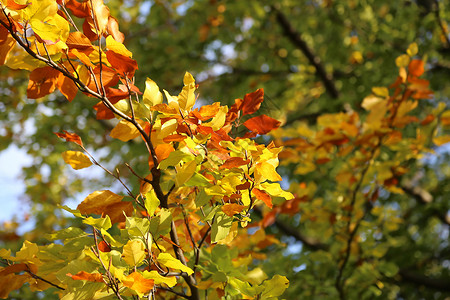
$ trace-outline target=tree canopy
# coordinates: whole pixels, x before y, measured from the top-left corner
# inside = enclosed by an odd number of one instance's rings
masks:
[[[216,0],[172,1],[37,1],[2,0],[0,52],[1,74],[0,144],[3,150],[13,143],[28,152],[34,163],[23,168],[26,196],[35,229],[19,237],[15,229],[26,216],[19,215],[1,231],[0,297],[35,299],[36,294],[65,299],[100,299],[136,297],[207,299],[298,299],[446,299],[449,295],[449,184],[448,149],[450,122],[449,98],[450,42],[448,9],[441,0],[403,1],[220,1]],[[72,169],[95,168],[107,173],[78,173]],[[63,206],[76,198],[78,207]]]

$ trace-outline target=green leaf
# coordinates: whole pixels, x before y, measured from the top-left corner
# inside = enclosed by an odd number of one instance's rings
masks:
[[[89,217],[83,220],[83,223],[90,225],[96,228],[102,230],[100,229],[108,230],[112,225],[111,221],[108,215],[106,217],[102,218],[97,218]]]
[[[211,243],[215,243],[227,237],[228,233],[229,234],[232,223],[233,218],[228,216],[222,212],[217,212],[215,216],[215,219],[213,225],[212,223],[211,236]]]
[[[263,282],[262,286],[264,287],[264,290],[261,295],[261,299],[266,299],[268,298],[281,296],[284,292],[289,286],[289,281],[285,276],[275,275],[272,279]]]
[[[160,161],[159,168],[163,170],[164,170],[168,168],[170,166],[175,166],[181,162],[182,161],[186,161],[186,159],[192,159],[192,156],[183,152],[179,150],[177,150],[172,152],[171,152],[168,157],[161,162]]]
[[[208,203],[208,201],[214,196],[206,194],[205,190],[204,189],[200,189],[202,190],[197,194],[196,200],[195,198],[195,203],[197,207],[201,207]]]
[[[130,237],[137,237],[141,238],[145,236],[148,232],[150,228],[150,224],[149,220],[144,218],[130,217],[126,217],[126,229]]]
[[[68,227],[70,228],[63,229],[51,234],[47,234],[43,237],[51,241],[58,240],[63,240],[70,239],[83,236],[87,236],[87,233],[80,229],[76,227]]]

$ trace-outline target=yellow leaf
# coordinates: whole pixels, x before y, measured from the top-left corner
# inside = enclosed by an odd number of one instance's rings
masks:
[[[384,97],[382,98],[387,97],[389,96],[389,90],[385,87],[374,87],[373,86],[372,91],[376,96]]]
[[[116,53],[127,57],[132,58],[132,52],[129,51],[122,43],[118,42],[110,35],[106,37],[106,47],[110,50]]]
[[[450,136],[448,135],[444,136],[442,136],[433,138],[433,143],[438,146],[441,146],[445,144],[450,142]]]
[[[88,167],[92,165],[92,163],[88,156],[87,156],[83,153],[79,151],[66,151],[61,154],[63,158],[66,163],[71,165],[75,170],[82,169]]]
[[[219,109],[219,110],[215,116],[214,116],[210,122],[204,123],[201,125],[205,126],[210,127],[215,131],[220,130],[218,129],[222,128],[225,123],[226,118],[228,111],[228,107],[226,106],[221,106]]]
[[[170,287],[176,286],[177,280],[175,276],[165,277],[167,276],[162,276],[156,271],[144,271],[142,275],[143,275],[144,278],[149,279],[153,279],[155,284],[161,284],[163,283]]]
[[[118,139],[124,142],[126,142],[139,136],[139,132],[137,129],[132,123],[125,120],[121,120],[113,129],[110,134],[111,137],[114,138]]]
[[[144,104],[149,106],[150,107],[156,105],[161,104],[163,99],[162,94],[159,89],[159,88],[155,82],[149,78],[148,77],[145,83],[145,90],[143,96],[143,102]]]
[[[186,182],[192,177],[196,170],[197,164],[195,160],[193,160],[189,162],[184,164],[177,172],[175,180],[177,186],[181,186],[182,185]]]
[[[379,103],[384,101],[384,99],[377,97],[373,95],[368,95],[370,96],[365,97],[361,105],[364,109],[368,111],[373,110],[371,109],[379,104]]]
[[[260,188],[266,192],[270,195],[274,197],[282,197],[288,200],[294,199],[294,195],[291,193],[283,190],[280,185],[279,183],[271,183],[265,182],[260,185]]]
[[[415,42],[410,44],[407,50],[407,54],[411,57],[417,54],[418,52],[418,47],[417,42],[416,44]]]
[[[158,138],[161,139],[163,139],[174,132],[177,128],[178,127],[178,123],[176,119],[171,119],[162,124],[161,127],[160,131],[161,130],[158,134]]]
[[[144,243],[140,240],[129,240],[123,248],[123,252],[122,256],[126,263],[130,266],[134,267],[139,265],[144,259],[146,254],[145,251],[145,247]]]
[[[194,105],[196,100],[195,93],[195,81],[193,77],[190,73],[186,72],[183,80],[184,86],[181,92],[178,97],[178,103],[180,108],[186,111],[190,111]]]
[[[183,264],[177,259],[173,257],[168,253],[160,253],[158,256],[157,261],[161,264],[167,267],[183,271],[190,275],[193,273],[193,270],[187,266]]]
[[[112,204],[117,203],[122,201],[123,197],[112,192],[108,190],[101,191],[96,191],[87,196],[76,208],[83,214],[104,214],[104,208]]]
[[[265,179],[272,181],[281,181],[282,179],[280,175],[276,172],[275,168],[276,167],[271,164],[266,162],[262,162],[264,163],[257,164],[255,170],[255,178],[257,182],[261,182],[265,181]]]
[[[144,203],[148,213],[152,217],[156,209],[160,204],[160,201],[156,195],[154,189],[151,189],[146,195],[145,201]]]
[[[410,57],[406,54],[403,54],[396,58],[395,62],[397,66],[397,67],[402,68],[402,67],[404,68],[408,66],[410,61]]]

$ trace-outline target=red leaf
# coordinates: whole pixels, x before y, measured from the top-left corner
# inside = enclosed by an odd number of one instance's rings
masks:
[[[118,102],[119,100],[129,98],[127,97],[131,94],[127,91],[123,91],[119,89],[111,88],[107,88],[106,91],[106,95],[112,104],[114,104]]]
[[[414,76],[418,77],[422,75],[424,72],[424,62],[421,60],[415,59],[411,61],[408,67],[409,73]]]
[[[99,251],[104,252],[110,252],[111,250],[111,249],[105,241],[100,241],[100,244],[99,242],[98,247]]]
[[[90,12],[88,4],[90,2],[81,2],[81,3],[75,0],[69,0],[65,2],[65,7],[72,11],[72,12],[75,16],[79,18],[83,18],[90,17]]]
[[[55,133],[58,137],[63,138],[67,141],[69,142],[73,142],[81,146],[83,146],[82,140],[81,139],[77,134],[68,132],[64,130],[62,131],[65,133]]]
[[[128,78],[132,78],[134,76],[134,72],[138,69],[138,66],[136,61],[130,58],[114,52],[115,51],[107,50],[106,53],[107,58],[112,67],[116,69],[118,73],[122,75],[126,75]]]
[[[270,208],[274,207],[273,206],[271,196],[264,191],[260,190],[256,188],[255,187],[252,191],[256,198],[262,201]]]
[[[250,119],[243,123],[243,125],[249,129],[249,130],[258,134],[265,134],[269,132],[274,129],[278,128],[281,124],[282,123],[266,115],[259,115],[261,116],[254,117]]]

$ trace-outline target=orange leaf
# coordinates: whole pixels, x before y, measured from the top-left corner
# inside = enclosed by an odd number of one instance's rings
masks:
[[[121,202],[123,198],[123,196],[118,195],[108,190],[101,191],[96,191],[87,196],[76,208],[83,214],[100,214],[104,213],[106,206],[116,203]]]
[[[227,159],[224,164],[220,166],[220,169],[225,168],[229,169],[237,167],[244,165],[246,165],[251,161],[249,160],[244,160],[243,158],[239,157],[232,157],[228,159]]]
[[[144,294],[148,293],[149,291],[153,289],[154,284],[154,280],[152,279],[145,279],[141,274],[137,272],[134,272],[129,275],[122,281],[124,285],[125,286],[139,293]]]
[[[424,62],[421,60],[415,59],[411,61],[408,67],[409,73],[414,76],[418,77],[422,75],[424,72]]]
[[[60,72],[56,70],[49,66],[46,67],[38,68],[32,71],[30,74],[29,82],[27,90],[27,97],[33,99],[40,98],[52,93],[55,90]]]
[[[256,198],[262,201],[270,208],[272,208],[273,207],[272,200],[269,194],[268,194],[264,191],[260,190],[256,188],[255,187],[252,191],[253,195],[255,195]]]
[[[94,282],[104,282],[102,274],[98,273],[88,273],[84,271],[81,271],[74,275],[73,275],[70,273],[65,274],[70,277],[74,280],[84,280]]]
[[[7,0],[6,3],[6,7],[13,10],[18,10],[26,8],[30,3],[24,4],[22,5],[17,3],[13,0]]]
[[[115,117],[113,112],[108,108],[101,102],[98,102],[94,107],[94,108],[97,112],[96,117],[98,120],[111,119],[112,119]]]
[[[81,139],[77,134],[68,132],[64,130],[62,131],[65,133],[55,133],[58,137],[63,138],[67,141],[69,142],[73,142],[81,146],[83,146],[82,140]]]
[[[249,130],[258,134],[265,134],[269,132],[274,129],[278,128],[281,124],[282,123],[268,116],[263,114],[263,115],[258,116],[250,119],[243,123],[243,125],[249,129]]]
[[[75,97],[78,91],[78,88],[74,82],[70,79],[65,76],[61,73],[60,73],[58,78],[57,85],[57,86],[60,91],[66,98],[70,103]]]
[[[90,41],[83,33],[77,31],[75,32],[70,32],[68,37],[66,41],[67,46],[71,49],[76,49],[88,55],[94,50],[94,48]]]
[[[123,91],[119,89],[111,88],[107,88],[106,91],[106,95],[112,104],[114,104],[118,102],[120,100],[128,98],[128,96],[131,94],[127,91]]]
[[[107,58],[112,67],[116,69],[118,73],[122,75],[126,75],[128,78],[132,78],[134,76],[134,72],[138,69],[138,66],[136,61],[130,58],[120,54],[118,54],[111,50],[107,50],[106,53]]]
[[[220,103],[217,102],[211,105],[206,105],[201,107],[199,111],[199,109],[195,109],[192,113],[195,117],[202,121],[205,121],[214,117],[219,111],[220,107]]]
[[[0,28],[0,65],[2,65],[5,63],[6,59],[7,56],[14,46],[15,45],[15,41],[9,33],[7,29],[2,26]]]
[[[223,205],[221,209],[227,215],[231,217],[235,214],[237,214],[241,212],[241,211],[245,209],[245,207],[244,205],[234,204],[236,203],[231,204],[227,203],[228,204]]]
[[[163,140],[165,143],[176,142],[180,142],[185,140],[187,136],[186,135],[178,134],[174,134],[170,135],[166,136],[168,137],[163,138]]]
[[[107,26],[107,30],[110,35],[118,42],[123,43],[124,39],[124,35],[123,33],[119,31],[119,27],[117,19],[111,16],[109,16]]]
[[[257,111],[260,107],[264,99],[264,91],[263,89],[259,89],[254,92],[246,94],[239,108],[241,110],[242,110],[243,115],[252,114]]]

